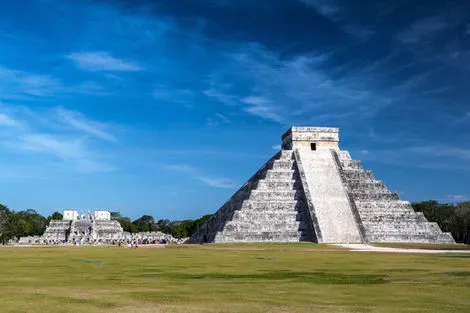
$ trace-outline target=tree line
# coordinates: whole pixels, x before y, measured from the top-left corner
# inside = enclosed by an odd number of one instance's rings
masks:
[[[32,209],[16,212],[1,204],[0,205],[0,243],[4,244],[11,239],[17,239],[21,237],[28,236],[42,235],[51,220],[61,220],[63,215],[58,212],[55,212],[46,218]]]
[[[437,222],[441,229],[446,232],[451,232],[456,242],[470,244],[470,202],[463,202],[455,204],[441,203],[434,200],[412,203],[414,210],[423,213],[429,221]],[[24,236],[42,235],[48,224],[52,220],[61,220],[63,217],[61,213],[55,212],[46,218],[32,209],[17,212],[5,206],[0,204],[0,243],[5,243],[12,239],[17,239]],[[169,234],[176,238],[185,238],[190,236],[198,230],[200,226],[206,222],[212,215],[207,215],[195,220],[189,220],[171,221],[167,219],[161,219],[157,221],[151,215],[145,215],[133,221],[128,217],[124,217],[118,212],[111,212],[111,218],[118,221],[125,231],[133,233],[141,232],[158,231]]]
[[[434,200],[412,203],[413,209],[418,212],[423,212],[428,221],[437,222],[443,232],[451,232],[456,242],[470,244],[470,201],[458,203],[456,204],[440,203]]]
[[[0,203],[0,244],[4,244],[13,239],[18,239],[25,236],[39,236],[43,234],[47,226],[51,220],[63,220],[63,215],[59,212],[55,212],[46,218],[34,210],[30,209],[23,211],[14,211],[5,206]],[[185,238],[190,236],[199,229],[204,222],[213,215],[206,215],[198,219],[194,220],[171,221],[167,219],[161,219],[157,221],[151,215],[145,215],[133,221],[128,217],[124,217],[118,212],[111,212],[111,219],[116,220],[120,223],[124,230],[131,233],[157,231],[169,234],[176,238]]]
[[[198,230],[200,226],[206,222],[212,215],[207,215],[195,220],[187,219],[189,220],[181,220],[171,221],[168,219],[161,219],[157,221],[150,215],[145,215],[133,221],[128,217],[124,217],[118,212],[111,212],[111,219],[116,220],[120,223],[124,231],[133,233],[142,232],[160,231],[164,233],[170,234],[174,237],[179,239],[189,237]]]

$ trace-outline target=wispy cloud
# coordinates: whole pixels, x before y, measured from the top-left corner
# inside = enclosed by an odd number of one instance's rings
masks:
[[[208,186],[216,188],[234,188],[235,186],[233,180],[226,178],[219,178],[204,176],[196,176],[194,178],[202,182]]]
[[[83,173],[110,172],[116,168],[103,158],[103,148],[97,149],[92,147],[92,142],[87,135],[109,141],[114,141],[115,137],[106,132],[102,128],[104,124],[93,121],[87,118],[81,113],[59,108],[37,112],[26,109],[3,105],[2,108],[9,113],[0,113],[0,127],[5,126],[0,133],[0,145],[3,149],[5,155],[15,156],[11,165],[20,168],[28,168],[22,162],[30,158],[35,158],[35,163],[49,169],[53,172],[60,171]]]
[[[20,142],[15,146],[22,149],[32,151],[40,152],[51,153],[62,159],[74,158],[78,156],[84,155],[85,150],[81,141],[76,139],[66,138],[60,138],[60,136],[55,136],[50,134],[32,133],[30,134],[25,134],[20,138]]]
[[[105,124],[94,121],[87,119],[82,113],[67,110],[59,106],[56,110],[59,121],[76,129],[82,132],[104,140],[109,141],[117,141],[116,137],[111,134],[105,130],[106,126]]]
[[[354,151],[352,155],[354,159],[354,154],[359,154],[361,159],[366,160],[371,160],[375,162],[397,166],[419,168],[434,170],[445,170],[466,171],[470,171],[470,149],[466,148],[457,148],[446,145],[435,145],[421,146],[417,145],[415,146],[411,146],[399,148],[392,150],[385,150],[377,149]]]
[[[304,3],[315,8],[321,14],[335,19],[343,13],[342,9],[335,0],[299,0],[299,1]]]
[[[241,103],[242,102],[248,105],[243,109],[247,112],[253,115],[259,116],[265,119],[274,121],[275,122],[282,123],[283,119],[277,112],[276,114],[277,109],[275,105],[270,104],[266,98],[262,97],[255,97],[251,96],[241,99]]]
[[[462,148],[451,147],[444,145],[441,146],[437,145],[432,146],[420,146],[412,147],[408,148],[409,151],[414,153],[426,155],[430,155],[434,157],[455,158],[470,161],[470,149]]]
[[[185,164],[172,164],[165,167],[168,170],[178,172],[186,175],[193,179],[201,182],[208,186],[216,188],[232,188],[236,187],[234,181],[228,178],[219,177],[215,177],[207,175],[200,170],[192,166]]]
[[[402,32],[397,35],[397,39],[403,43],[408,44],[415,44],[423,40],[427,40],[435,36],[439,33],[446,29],[450,26],[447,20],[445,15],[439,15],[419,20],[413,23],[409,28]]]
[[[21,125],[21,122],[13,118],[6,114],[2,113],[0,113],[0,126],[12,127],[16,127]]]
[[[77,53],[68,54],[67,58],[75,62],[77,66],[83,69],[88,71],[119,72],[138,72],[144,69],[136,63],[131,61],[128,61],[111,56],[108,52],[77,52]]]
[[[238,100],[236,96],[228,94],[222,91],[215,89],[216,88],[212,88],[203,91],[203,94],[209,98],[213,99],[227,105],[234,106],[238,104]]]
[[[283,58],[259,45],[248,45],[227,56],[228,60],[225,67],[216,70],[211,81],[211,89],[206,90],[205,95],[226,105],[237,106],[249,114],[282,124],[288,124],[295,120],[300,124],[310,116],[314,116],[318,123],[323,122],[332,123],[350,116],[356,116],[361,118],[372,116],[380,109],[390,104],[390,99],[381,89],[380,93],[374,86],[378,83],[372,79],[367,69],[359,69],[337,79],[333,79],[324,71],[324,63],[329,57],[329,53],[299,55],[292,58]],[[220,85],[220,89],[215,88]]]
[[[215,117],[211,117],[207,118],[207,126],[218,126],[224,124],[231,124],[231,120],[226,116],[220,113],[215,113]]]
[[[215,115],[224,123],[229,124],[231,123],[231,120],[226,116],[220,113],[218,113],[216,111]]]
[[[155,100],[164,102],[181,104],[188,108],[194,106],[194,98],[195,96],[193,91],[188,89],[177,89],[162,85],[155,89],[154,89],[151,95]]]
[[[0,65],[0,96],[9,99],[21,99],[26,97],[37,96],[36,97],[53,95],[62,88],[61,84],[53,78],[47,75],[43,75],[10,69]]]
[[[373,30],[373,25],[365,25],[362,21],[359,23],[356,21],[351,20],[351,16],[342,4],[341,1],[335,0],[299,0],[300,2],[305,4],[310,7],[314,8],[318,13],[328,19],[334,23],[346,34],[354,38],[361,40],[366,40],[376,33],[374,29]]]

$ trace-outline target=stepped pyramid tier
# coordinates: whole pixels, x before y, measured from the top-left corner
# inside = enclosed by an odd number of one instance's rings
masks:
[[[111,220],[111,215],[109,211],[105,210],[98,210],[91,214],[85,215],[84,213],[80,214],[75,210],[64,210],[63,220],[53,220],[50,222],[42,236],[34,236],[22,237],[16,242],[11,243],[24,244],[104,244],[106,243],[111,244],[120,241],[128,242],[133,241],[139,242],[166,243],[181,243],[185,240],[175,238],[171,235],[160,232],[144,232],[134,233],[124,232],[119,222],[115,220]]]
[[[104,210],[98,210],[91,214],[80,214],[75,210],[64,210],[63,220],[52,220],[47,227],[43,235],[29,238],[28,236],[20,239],[19,243],[80,243],[107,242],[115,240],[125,240],[130,235],[124,232],[119,222],[111,219],[110,211]]]
[[[375,180],[373,173],[363,169],[360,161],[352,160],[348,152],[339,149],[339,132],[338,128],[314,127],[292,127],[282,137],[282,150],[269,160],[187,241],[191,243],[218,242],[290,242],[307,241],[323,243],[397,242],[456,243],[450,234],[442,232],[437,224],[428,222],[422,213],[414,211],[409,202],[400,200],[396,192],[389,191],[383,181]]]
[[[63,220],[52,220],[49,224],[44,233],[42,237],[46,240],[48,241],[55,242],[53,241],[61,242],[66,241],[70,231],[71,221]]]

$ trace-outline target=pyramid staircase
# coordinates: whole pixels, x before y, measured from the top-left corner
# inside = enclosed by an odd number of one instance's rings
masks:
[[[428,222],[422,212],[415,212],[409,201],[400,201],[398,193],[389,191],[383,181],[375,179],[373,173],[363,169],[360,161],[352,160],[347,150],[338,152],[333,152],[339,163],[341,175],[345,183],[348,191],[360,216],[365,233],[366,242],[407,242],[430,243],[455,243],[453,237],[448,233],[442,232],[437,223],[432,222]]]
[[[380,242],[456,243],[449,233],[443,233],[436,223],[428,222],[422,213],[414,211],[409,202],[400,200],[397,193],[388,190],[383,181],[375,180],[373,173],[363,169],[360,161],[352,160],[348,152],[338,149],[338,128],[292,127],[283,137],[283,149],[273,157],[230,198],[187,242],[192,243],[217,242],[290,242],[307,241],[323,243]]]
[[[191,242],[261,242],[285,242],[314,241],[312,227],[309,223],[310,219],[306,211],[293,155],[293,151],[281,151],[261,168],[205,225],[191,238]]]

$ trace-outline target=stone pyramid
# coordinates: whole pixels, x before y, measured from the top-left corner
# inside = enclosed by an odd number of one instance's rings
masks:
[[[397,193],[388,190],[383,181],[376,180],[371,172],[363,169],[360,161],[352,160],[348,152],[339,149],[339,132],[338,128],[312,127],[292,127],[282,137],[282,150],[269,160],[188,240],[192,243],[215,242],[290,242],[307,241],[323,243],[398,242],[442,243],[456,243],[451,235],[442,231],[436,223],[428,222],[421,212],[415,212],[409,202],[400,200]]]

